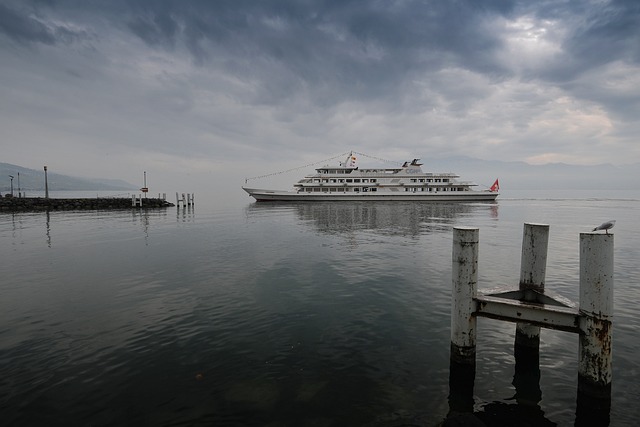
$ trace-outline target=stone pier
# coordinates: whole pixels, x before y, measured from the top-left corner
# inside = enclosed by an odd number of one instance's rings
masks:
[[[75,198],[71,199],[41,198],[30,198],[2,197],[0,200],[0,211],[6,212],[17,211],[39,211],[62,210],[108,210],[131,209],[150,209],[171,207],[175,205],[160,198],[150,198],[142,199],[142,206],[132,207],[132,203],[131,198]]]

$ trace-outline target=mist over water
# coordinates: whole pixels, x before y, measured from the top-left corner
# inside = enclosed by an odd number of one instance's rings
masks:
[[[0,213],[0,256],[4,265],[0,289],[0,412],[8,425],[385,425],[436,425],[448,414],[452,227],[469,226],[480,228],[479,288],[518,285],[523,222],[550,223],[547,289],[578,302],[578,235],[608,219],[615,219],[615,299],[612,426],[634,425],[640,413],[640,374],[638,362],[640,320],[636,314],[640,231],[634,226],[640,212],[640,194],[581,195],[549,192],[541,194],[505,194],[495,203],[420,204],[416,203],[378,203],[256,204],[247,199],[230,202],[198,195],[193,209]],[[575,420],[578,336],[543,329],[540,356],[540,411],[548,422],[569,426]],[[477,410],[490,402],[514,403],[513,324],[479,318],[477,369],[474,392]]]

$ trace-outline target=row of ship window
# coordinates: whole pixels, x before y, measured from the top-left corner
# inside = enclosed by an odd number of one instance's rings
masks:
[[[376,192],[378,188],[374,187],[337,187],[339,188],[333,187],[321,187],[323,188],[317,187],[311,188],[308,187],[300,190],[300,191],[311,192],[370,192]]]
[[[422,183],[426,182],[429,183],[434,182],[438,183],[441,182],[445,183],[449,182],[449,179],[447,178],[438,178],[430,179],[432,178],[429,178],[425,179],[410,179],[410,182],[415,183],[419,182]]]
[[[309,192],[307,193],[314,192],[376,192],[378,188],[374,187],[315,187],[311,188],[307,187],[299,191]],[[464,191],[464,187],[444,187],[440,188],[432,187],[405,187],[404,190],[406,192],[439,192],[454,191]]]
[[[316,183],[350,183],[376,183],[378,179],[353,179],[349,178],[351,179],[314,179],[313,182]]]
[[[369,179],[365,178],[361,179],[350,178],[348,179],[313,179],[314,183],[370,183],[376,183],[378,180],[373,178]],[[448,183],[450,179],[446,178],[435,178],[433,179],[429,178],[424,179],[410,179],[410,183],[433,183],[431,182],[440,183]]]

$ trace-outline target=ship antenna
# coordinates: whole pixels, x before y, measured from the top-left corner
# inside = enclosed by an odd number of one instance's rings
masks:
[[[355,151],[354,151],[351,153],[366,157],[372,159],[373,159],[398,166],[400,163],[400,162],[388,160],[373,156],[363,153]]]
[[[302,166],[297,167],[290,169],[253,177],[245,178],[245,184],[250,180],[265,178],[273,176],[287,173],[314,166],[318,164],[325,163],[329,161],[334,160],[338,158],[346,156],[349,153],[343,153],[324,160],[319,161]]]

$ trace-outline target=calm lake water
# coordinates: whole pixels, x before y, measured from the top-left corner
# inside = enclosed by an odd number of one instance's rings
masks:
[[[611,426],[632,426],[640,417],[640,319],[638,312],[640,273],[640,194],[531,193],[501,197],[497,203],[454,204],[380,203],[257,204],[247,201],[219,208],[211,201],[198,198],[196,208],[147,211],[0,213],[0,413],[3,425],[129,426],[362,426],[438,425],[448,414],[452,227],[471,226],[480,228],[479,287],[518,286],[523,223],[531,222],[551,224],[546,289],[578,302],[579,235],[606,220],[615,219],[615,308]],[[541,336],[540,381],[539,421],[529,425],[574,425],[576,406],[578,336],[573,334],[543,329]],[[479,318],[477,367],[474,394],[477,411],[494,402],[514,406],[514,324]]]

